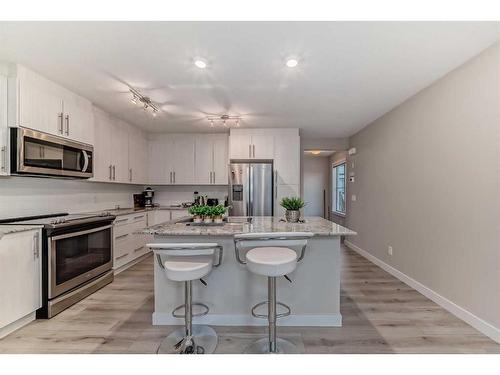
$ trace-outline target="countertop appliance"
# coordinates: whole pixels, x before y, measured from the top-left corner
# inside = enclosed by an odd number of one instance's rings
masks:
[[[37,318],[50,318],[109,283],[113,281],[113,223],[115,216],[108,213],[98,214],[82,214],[70,215],[66,213],[59,214],[25,217],[0,220],[0,224],[17,225],[43,225],[42,234],[42,306],[37,312]]]
[[[230,195],[229,200],[230,210],[229,212],[230,216],[273,216],[273,165],[272,161],[255,161],[250,162],[244,161],[231,161],[229,171]]]
[[[143,192],[144,198],[144,205],[149,208],[154,206],[153,201],[154,194],[154,190],[152,188],[148,187],[146,188],[145,188]]]
[[[16,128],[10,128],[10,138],[11,174],[38,176],[78,178],[91,178],[93,175],[93,146],[83,143],[25,128],[20,127]]]

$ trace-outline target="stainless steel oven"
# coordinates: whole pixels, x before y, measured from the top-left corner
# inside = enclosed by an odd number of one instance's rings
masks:
[[[10,128],[11,158],[11,173],[22,175],[49,176],[56,177],[89,178],[93,177],[93,146],[83,143],[26,128],[19,127],[17,128]]]
[[[106,225],[90,229],[76,231],[72,232],[48,237],[48,263],[49,287],[48,291],[49,299],[53,299],[98,276],[112,269],[113,254],[112,225]]]
[[[50,318],[87,296],[113,281],[113,223],[116,217],[107,213],[97,214],[74,214],[61,213],[48,215],[4,219],[0,220],[0,224],[29,226],[33,225],[42,227],[42,306],[37,312],[37,318]]]

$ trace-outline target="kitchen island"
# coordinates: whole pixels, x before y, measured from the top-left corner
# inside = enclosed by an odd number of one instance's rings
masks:
[[[276,217],[252,217],[250,222],[231,217],[234,222],[226,223],[222,226],[192,226],[188,218],[183,218],[147,228],[141,231],[142,234],[153,235],[154,242],[215,242],[223,247],[223,257],[221,265],[204,278],[208,285],[204,286],[201,282],[193,282],[193,296],[195,302],[202,302],[211,308],[209,314],[194,318],[194,324],[225,325],[267,325],[267,320],[255,318],[250,313],[252,306],[267,299],[267,278],[250,273],[244,265],[237,262],[235,254],[234,234],[245,233],[288,232],[310,232],[315,235],[309,240],[304,259],[298,265],[295,271],[289,275],[292,284],[283,277],[277,279],[277,299],[291,306],[291,315],[278,320],[278,326],[341,326],[342,322],[340,311],[340,237],[357,234],[351,230],[319,217],[306,217],[304,223],[287,223]],[[155,260],[154,275],[155,310],[153,314],[153,325],[183,325],[183,319],[173,317],[171,312],[178,306],[183,304],[184,290],[182,284],[168,280]]]

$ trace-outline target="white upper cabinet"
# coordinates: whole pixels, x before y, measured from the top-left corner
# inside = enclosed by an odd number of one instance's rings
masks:
[[[196,184],[214,184],[223,185],[228,183],[228,157],[227,153],[228,145],[228,137],[224,134],[218,134],[212,135],[200,134],[195,137],[195,166]]]
[[[41,306],[41,233],[38,229],[4,235],[0,240],[0,298],[2,308],[0,310],[0,328],[4,327],[34,312]]]
[[[94,144],[94,133],[92,104],[87,100],[69,91],[65,90],[63,100],[63,111],[64,115],[63,122],[63,132],[65,136],[71,139],[90,144]]]
[[[112,166],[112,177],[114,182],[129,182],[129,155],[128,132],[127,124],[120,120],[115,119],[111,122],[112,126],[111,148]]]
[[[275,133],[273,129],[231,129],[230,136],[230,159],[274,159],[274,135]]]
[[[275,151],[274,158],[274,167],[277,174],[275,183],[289,185],[300,185],[300,158],[301,154],[300,145],[300,137],[296,134],[285,134],[275,137],[274,150]]]
[[[7,76],[0,73],[0,175],[9,175],[8,156],[8,133],[7,120],[8,122],[7,113]]]
[[[228,136],[224,134],[212,136],[213,142],[213,184],[224,185],[228,185]]]
[[[172,184],[186,184],[191,185],[196,183],[195,174],[195,137],[191,134],[176,134],[172,136],[173,144],[171,148],[172,153],[170,154],[172,171]]]
[[[87,143],[93,144],[94,138],[92,105],[88,100],[25,68],[19,65],[10,65],[8,87],[9,103],[8,108],[9,126],[14,127],[21,126]]]
[[[94,176],[92,180],[106,182],[137,183],[146,183],[146,178],[145,165],[147,149],[145,148],[146,142],[145,138],[139,136],[143,134],[138,130],[129,138],[129,133],[132,127],[128,124],[111,116],[98,108],[94,108],[94,128],[95,134],[94,157]],[[132,142],[137,142],[139,146],[136,147]],[[136,170],[137,174],[134,178],[134,170]]]
[[[132,126],[129,126],[128,148],[129,182],[134,183],[146,183],[147,179],[147,139],[142,131]]]
[[[156,135],[148,140],[148,180],[150,184],[171,184],[172,176],[169,154],[171,149],[171,139],[162,135]]]

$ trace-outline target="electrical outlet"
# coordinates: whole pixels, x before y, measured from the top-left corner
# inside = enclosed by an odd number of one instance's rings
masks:
[[[393,254],[393,250],[392,246],[388,246],[388,253],[391,257]]]
[[[351,199],[353,202],[357,200],[357,198],[355,194],[352,194]]]

